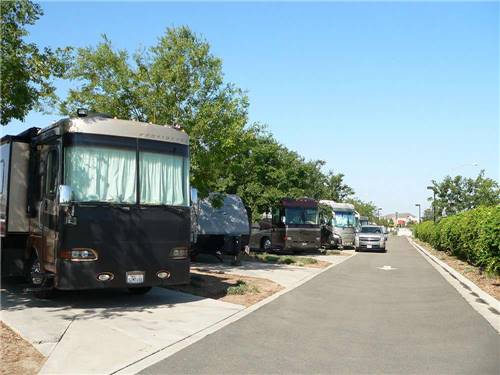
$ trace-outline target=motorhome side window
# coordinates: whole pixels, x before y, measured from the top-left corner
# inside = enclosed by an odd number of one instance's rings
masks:
[[[58,154],[56,149],[52,149],[47,156],[46,168],[45,177],[45,195],[52,197],[55,195],[57,183],[58,169]]]

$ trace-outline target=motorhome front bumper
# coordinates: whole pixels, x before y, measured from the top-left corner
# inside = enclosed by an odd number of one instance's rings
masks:
[[[57,265],[58,271],[55,278],[55,288],[62,290],[78,290],[91,289],[118,288],[180,285],[189,283],[189,272],[190,262],[187,257],[186,259],[170,259],[153,267],[147,267],[143,265],[130,266],[126,267],[111,267],[99,262],[75,262],[60,260]]]

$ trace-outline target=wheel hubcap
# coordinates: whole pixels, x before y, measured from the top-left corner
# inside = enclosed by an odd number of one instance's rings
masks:
[[[264,249],[268,250],[269,249],[271,248],[271,241],[267,239],[267,240],[264,241]]]
[[[43,281],[43,277],[40,271],[40,263],[37,259],[33,264],[31,270],[31,275],[32,283],[35,285],[41,285]]]

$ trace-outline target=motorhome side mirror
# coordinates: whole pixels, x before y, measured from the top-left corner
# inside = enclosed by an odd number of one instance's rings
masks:
[[[286,222],[286,217],[284,216],[281,217],[281,221],[284,225]]]
[[[192,188],[191,191],[191,204],[196,204],[198,201],[198,192],[196,188]]]
[[[59,204],[62,206],[69,206],[71,203],[73,197],[73,193],[71,187],[66,185],[60,185],[59,188]]]

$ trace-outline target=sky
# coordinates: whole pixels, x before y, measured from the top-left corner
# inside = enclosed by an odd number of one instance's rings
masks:
[[[41,46],[59,47],[68,46],[82,47],[96,45],[105,33],[117,48],[132,51],[153,45],[168,27],[186,25],[208,41],[214,54],[222,59],[226,80],[247,91],[250,100],[249,121],[264,123],[280,142],[309,159],[320,159],[327,162],[325,169],[344,174],[346,183],[353,187],[358,197],[375,203],[385,214],[397,211],[417,214],[416,203],[429,207],[427,187],[432,179],[440,180],[447,175],[476,176],[482,168],[488,177],[499,180],[499,103],[499,6],[498,2],[420,3],[373,2],[295,3],[247,3],[43,2],[44,15],[30,30],[29,39]],[[28,127],[48,125],[61,116],[31,112],[22,124],[17,120],[0,130],[5,134],[15,134]],[[58,94],[63,98],[69,86],[67,82],[57,82]]]

